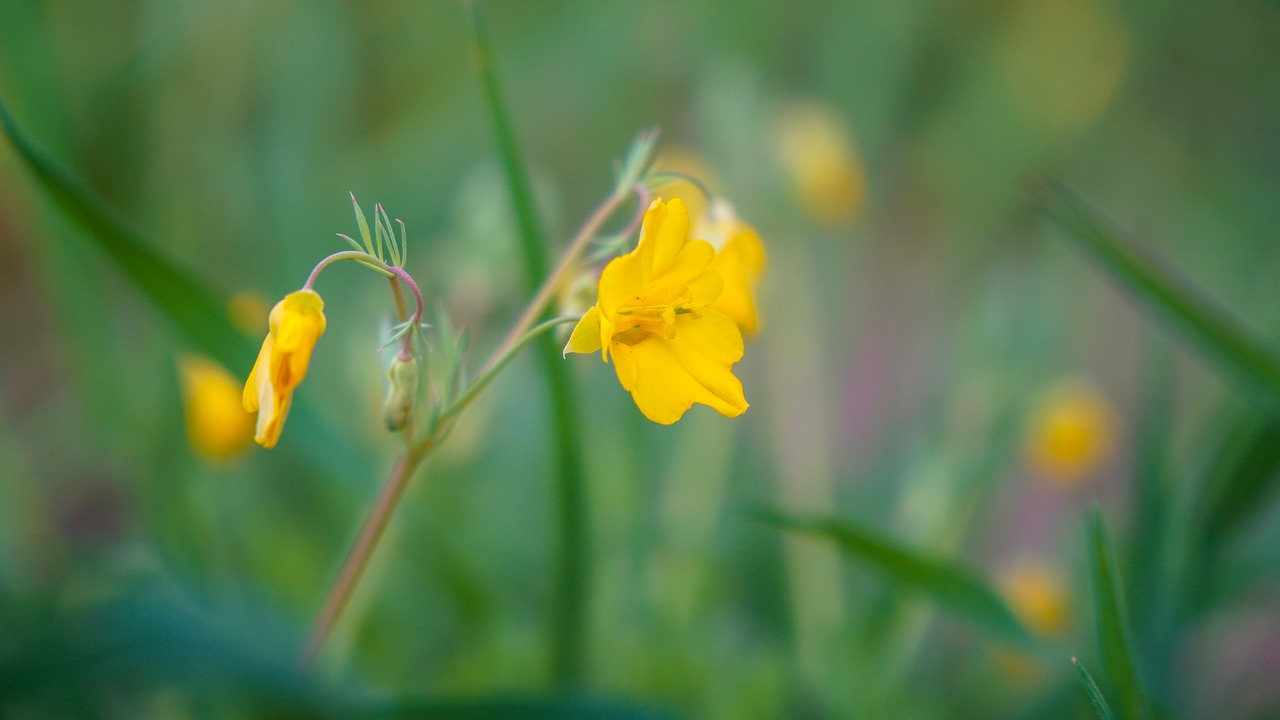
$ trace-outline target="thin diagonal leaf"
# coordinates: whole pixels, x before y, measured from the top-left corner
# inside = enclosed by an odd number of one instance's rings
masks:
[[[940,606],[956,612],[1004,639],[1032,647],[1037,642],[999,595],[979,574],[960,564],[949,560],[926,556],[872,530],[845,519],[791,515],[771,509],[759,509],[753,513],[759,520],[784,530],[810,534],[831,540],[842,550],[866,563],[887,576],[898,585],[924,593]]]
[[[1094,609],[1097,638],[1109,684],[1115,695],[1119,718],[1123,720],[1138,720],[1144,717],[1143,696],[1139,681],[1125,606],[1112,544],[1099,509],[1095,506],[1089,516],[1089,554],[1093,578]]]
[[[1072,658],[1072,663],[1083,686],[1100,720],[1113,720],[1113,715],[1099,687],[1092,677],[1080,662],[1076,658]]]
[[[192,346],[230,369],[245,368],[257,354],[254,342],[237,331],[231,322],[225,308],[210,291],[148,246],[95,194],[26,136],[17,125],[0,98],[0,123],[24,163],[50,198],[84,229],[88,238],[96,243],[136,287],[167,317]],[[334,434],[304,402],[295,404],[290,417],[290,426],[316,457],[325,457],[323,468],[331,475],[349,475],[362,472],[365,466],[345,438]]]
[[[234,328],[222,303],[215,294],[141,240],[112,209],[28,137],[15,122],[4,102],[0,99],[0,123],[20,158],[50,199],[76,222],[155,305],[160,308],[194,347],[230,368],[239,367],[255,354],[252,342]]]
[[[1221,369],[1239,383],[1249,399],[1257,401],[1272,414],[1280,414],[1280,355],[1273,346],[1251,333],[1225,310],[1142,249],[1100,212],[1087,204],[1073,192],[1055,181],[1048,180],[1040,204],[1044,213],[1064,230],[1075,246],[1085,252],[1142,304],[1153,311],[1184,339],[1197,347]]]

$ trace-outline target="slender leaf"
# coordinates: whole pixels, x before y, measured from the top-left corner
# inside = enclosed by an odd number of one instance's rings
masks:
[[[1089,553],[1093,578],[1094,610],[1098,642],[1107,678],[1117,700],[1118,716],[1124,720],[1137,720],[1144,717],[1143,694],[1140,685],[1124,601],[1112,544],[1099,509],[1095,506],[1090,514],[1089,531]]]
[[[1092,677],[1080,662],[1076,658],[1072,658],[1072,663],[1083,686],[1100,720],[1113,720],[1113,715],[1099,687]]]
[[[862,560],[901,586],[926,594],[940,606],[954,611],[1004,639],[1033,647],[1037,642],[996,591],[976,572],[956,562],[927,556],[915,550],[905,547],[875,531],[847,520],[835,518],[791,515],[770,509],[761,509],[752,513],[760,520],[781,529],[814,535],[833,541],[843,551]]]
[[[547,378],[555,433],[557,531],[556,599],[554,612],[552,673],[560,687],[573,687],[580,684],[584,671],[587,642],[586,601],[589,580],[588,543],[584,470],[578,431],[577,404],[566,366],[552,337],[546,334],[537,340],[536,355]],[[531,294],[540,286],[549,269],[546,246],[531,187],[502,96],[478,1],[472,0],[467,4],[474,52],[501,159],[519,226],[527,288]]]
[[[231,322],[226,306],[207,288],[143,242],[106,203],[22,132],[0,98],[0,124],[23,162],[47,196],[84,230],[87,237],[95,243],[195,348],[231,369],[247,369],[258,352],[255,342],[241,334]],[[325,461],[320,464],[328,476],[349,476],[365,472],[367,468],[344,436],[337,435],[303,402],[295,404],[289,421],[294,434],[302,437],[302,445]]]
[[[1066,232],[1066,236],[1146,307],[1153,311],[1184,339],[1197,347],[1222,370],[1239,383],[1247,398],[1257,402],[1272,414],[1280,415],[1280,355],[1273,345],[1251,333],[1224,309],[1141,248],[1099,211],[1085,203],[1079,196],[1056,181],[1048,180],[1040,203],[1043,212]]]
[[[1220,447],[1211,466],[1199,507],[1202,512],[1202,535],[1205,549],[1214,547],[1226,538],[1264,504],[1266,496],[1275,490],[1276,481],[1280,478],[1280,420],[1260,417],[1253,413],[1248,413],[1229,426],[1222,438]]]
[[[212,292],[140,239],[114,211],[26,135],[16,123],[4,102],[0,98],[0,123],[21,160],[45,192],[72,220],[76,222],[156,306],[160,308],[194,347],[228,367],[240,367],[253,357],[255,349],[251,341],[239,332],[230,321],[223,302]]]

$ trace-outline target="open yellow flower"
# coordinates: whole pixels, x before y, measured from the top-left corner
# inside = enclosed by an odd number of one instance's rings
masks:
[[[766,258],[763,244],[755,230],[740,219],[728,203],[717,199],[711,206],[699,230],[700,236],[710,241],[717,252],[710,266],[723,279],[723,291],[710,307],[725,314],[737,324],[744,334],[753,336],[759,332],[759,320],[755,298],[756,285],[765,268]]]
[[[306,375],[314,345],[326,328],[322,299],[315,291],[304,289],[288,295],[273,307],[269,317],[269,331],[243,391],[243,406],[246,411],[258,413],[254,441],[266,448],[271,448],[276,444],[290,408],[293,392]]]
[[[714,248],[704,240],[689,240],[689,213],[680,199],[673,199],[669,204],[656,199],[645,214],[640,241],[635,251],[610,261],[601,274],[597,304],[586,313],[575,328],[563,352],[590,353],[599,350],[607,363],[612,355],[617,377],[647,418],[662,425],[677,422],[694,403],[706,404],[729,418],[742,414],[748,407],[740,381],[732,374],[732,367],[743,355],[742,333],[732,319],[712,307],[725,285],[713,267]]]

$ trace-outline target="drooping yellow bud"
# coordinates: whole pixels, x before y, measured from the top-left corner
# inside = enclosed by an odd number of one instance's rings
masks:
[[[265,339],[256,362],[244,388],[242,398],[244,410],[258,413],[255,441],[266,448],[275,447],[291,406],[293,392],[305,377],[316,341],[324,332],[326,324],[321,297],[314,290],[304,289],[287,295],[272,309],[269,319],[269,334]]]

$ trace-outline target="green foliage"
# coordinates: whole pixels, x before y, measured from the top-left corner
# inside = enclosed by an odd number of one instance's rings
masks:
[[[1099,509],[1095,507],[1090,513],[1088,529],[1088,548],[1092,577],[1094,617],[1097,639],[1108,681],[1116,696],[1118,716],[1124,720],[1137,720],[1147,717],[1137,664],[1132,645],[1131,633],[1112,543]]]
[[[1065,237],[1097,263],[1099,267],[1191,344],[1196,347],[1239,383],[1246,398],[1258,401],[1272,414],[1280,414],[1280,358],[1273,347],[1249,332],[1227,312],[1142,250],[1117,227],[1073,192],[1055,181],[1045,183],[1041,205],[1045,213],[1065,231]]]
[[[755,513],[760,520],[783,530],[817,536],[835,543],[841,550],[878,571],[900,588],[924,594],[933,602],[964,617],[998,638],[1034,648],[1038,643],[995,590],[976,572],[955,562],[926,555],[901,545],[868,528],[847,520],[832,518],[791,515],[773,510],[761,510]]]
[[[1100,720],[1113,720],[1113,715],[1098,685],[1082,664],[1076,659],[1072,657],[1072,663],[1083,687]]]

